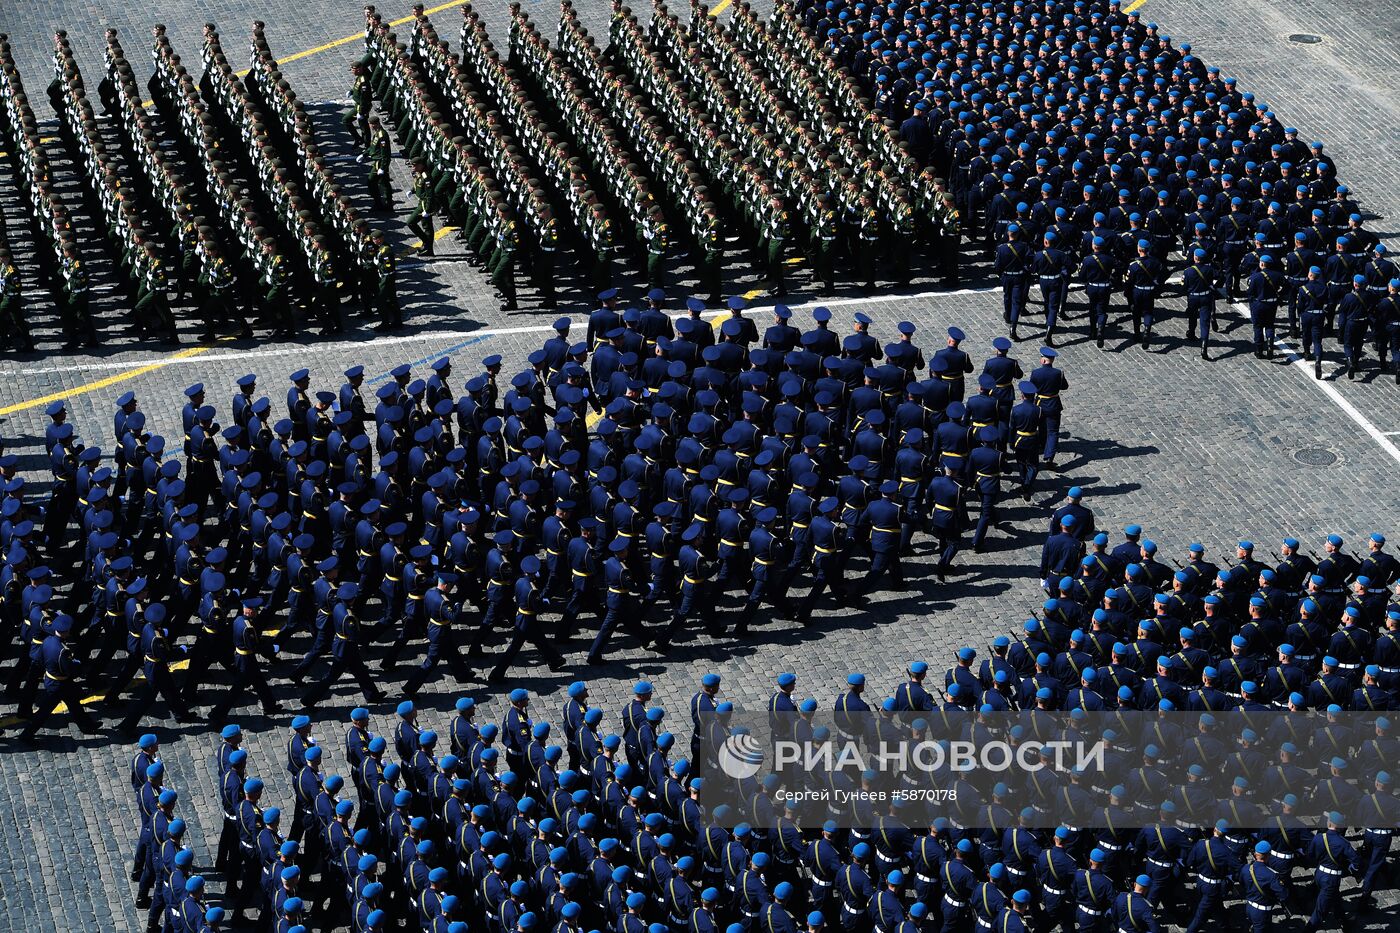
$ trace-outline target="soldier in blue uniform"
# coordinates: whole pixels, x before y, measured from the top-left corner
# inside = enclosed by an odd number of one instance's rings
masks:
[[[650,641],[636,612],[640,595],[634,578],[628,566],[629,546],[627,538],[620,537],[613,540],[609,546],[610,555],[602,566],[603,584],[606,588],[606,611],[594,640],[588,652],[587,664],[601,664],[613,630],[620,625],[645,645]]]
[[[1056,233],[1047,230],[1043,238],[1044,248],[1035,255],[1034,265],[1040,288],[1045,310],[1045,325],[1044,344],[1054,347],[1054,331],[1067,295],[1071,269],[1069,257],[1059,248]]]
[[[1205,250],[1198,249],[1193,252],[1192,261],[1186,268],[1183,278],[1183,289],[1187,298],[1187,343],[1195,344],[1198,340],[1197,333],[1199,329],[1199,343],[1202,359],[1209,359],[1208,351],[1210,335],[1214,329],[1215,299],[1214,272]]]
[[[233,676],[229,687],[223,698],[213,706],[208,717],[210,722],[222,720],[233,707],[242,703],[246,698],[245,690],[251,688],[262,707],[264,715],[273,715],[282,711],[282,707],[275,699],[266,677],[259,664],[259,657],[273,655],[273,645],[263,645],[263,638],[257,627],[257,612],[264,606],[261,596],[242,600],[240,613],[232,624]]]
[[[1046,467],[1053,469],[1058,446],[1061,417],[1064,409],[1060,394],[1069,388],[1069,383],[1063,372],[1055,367],[1054,362],[1058,355],[1057,351],[1050,347],[1042,347],[1040,365],[1029,375],[1028,379],[1036,388],[1035,400],[1041,410],[1044,447],[1042,458]]]
[[[1011,340],[1019,340],[1018,324],[1025,310],[1027,291],[1032,260],[1032,250],[1022,241],[1022,232],[1018,224],[1012,223],[1007,228],[1007,241],[996,247],[995,266],[1003,293],[1004,309],[1003,318],[1011,327]]]
[[[1270,255],[1264,254],[1259,257],[1258,269],[1248,277],[1247,295],[1254,334],[1254,354],[1256,358],[1272,359],[1274,355],[1274,345],[1275,329],[1278,307],[1287,287],[1282,272],[1272,268],[1273,260]]]
[[[41,650],[42,683],[34,713],[19,737],[21,742],[30,743],[60,703],[65,704],[75,723],[85,735],[98,732],[96,721],[82,706],[81,697],[74,680],[81,672],[81,664],[74,655],[69,645],[72,636],[73,624],[71,617],[61,614],[55,617],[50,627],[52,633],[45,636]]]
[[[1029,502],[1034,483],[1040,468],[1041,454],[1047,442],[1044,409],[1037,402],[1038,388],[1036,383],[1028,380],[1019,383],[1018,388],[1022,401],[1012,407],[1009,414],[1009,424],[1012,434],[1006,438],[1019,474],[1021,498]]]
[[[1245,913],[1252,933],[1268,933],[1273,927],[1275,911],[1280,908],[1287,910],[1288,891],[1277,873],[1267,863],[1273,848],[1268,841],[1260,841],[1254,847],[1251,860],[1241,868],[1238,878],[1244,901]]]
[[[353,676],[369,703],[378,703],[386,695],[375,685],[361,654],[359,623],[355,613],[354,604],[359,596],[359,587],[353,583],[344,583],[338,588],[331,614],[331,623],[334,637],[331,645],[332,661],[325,675],[302,696],[302,705],[308,708],[314,707],[347,671]]]
[[[452,600],[450,593],[458,578],[451,571],[437,571],[435,585],[421,596],[426,627],[427,649],[423,661],[403,685],[402,692],[409,697],[415,696],[434,674],[439,664],[445,660],[458,682],[468,680],[469,672],[462,653],[458,649],[454,632],[461,608]]]
[[[549,604],[538,583],[541,566],[538,557],[530,555],[521,560],[522,575],[515,583],[514,599],[516,612],[513,637],[488,678],[488,682],[497,683],[504,681],[506,671],[527,640],[531,642],[546,660],[551,671],[561,670],[564,665],[563,659],[544,636],[543,626],[537,615]]]
[[[1120,274],[1119,264],[1109,248],[1107,240],[1100,236],[1094,236],[1090,242],[1091,252],[1082,259],[1079,271],[1080,280],[1084,287],[1088,306],[1089,334],[1099,348],[1103,349],[1112,296],[1117,287]]]
[[[1153,906],[1146,895],[1152,880],[1146,875],[1137,875],[1130,890],[1117,894],[1113,904],[1113,914],[1118,929],[1124,933],[1158,933],[1159,929]]]
[[[1343,876],[1357,874],[1358,862],[1357,855],[1345,837],[1344,819],[1339,812],[1331,811],[1326,816],[1326,828],[1313,836],[1304,855],[1314,867],[1314,878],[1317,890],[1314,908],[1305,928],[1310,933],[1318,929],[1343,913],[1340,887]]]
[[[1149,350],[1156,316],[1156,302],[1165,276],[1160,262],[1152,253],[1152,247],[1148,240],[1140,239],[1135,243],[1136,256],[1127,263],[1125,271],[1125,283],[1130,311],[1132,315],[1135,340],[1140,340],[1144,350]]]

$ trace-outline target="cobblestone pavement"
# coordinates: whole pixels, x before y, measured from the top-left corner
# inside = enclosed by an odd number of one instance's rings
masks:
[[[798,694],[830,703],[848,670],[862,670],[879,696],[893,689],[909,659],[922,658],[940,670],[960,644],[979,646],[1017,625],[1041,598],[1034,577],[1049,506],[1077,483],[1109,534],[1135,520],[1173,557],[1198,538],[1216,555],[1247,535],[1272,552],[1280,538],[1294,533],[1316,547],[1329,531],[1358,542],[1372,529],[1399,534],[1400,393],[1389,379],[1315,383],[1301,364],[1254,360],[1237,314],[1225,316],[1227,330],[1211,363],[1179,346],[1186,326],[1173,300],[1159,350],[1148,353],[1119,341],[1100,352],[1083,339],[1081,316],[1062,338],[1068,430],[1059,472],[1045,474],[1033,503],[1006,502],[986,554],[962,553],[948,584],[937,584],[920,548],[904,594],[877,593],[859,610],[820,616],[810,630],[768,621],[748,643],[704,637],[679,646],[665,660],[622,638],[604,670],[584,670],[582,639],[575,639],[566,672],[519,671],[540,715],[555,716],[568,681],[586,677],[612,723],[632,680],[647,677],[678,731],[700,672],[722,673],[725,695],[744,707],[762,705],[779,670],[799,672]],[[68,398],[72,421],[85,441],[109,447],[111,400],[127,388],[136,391],[156,433],[178,437],[181,389],[201,380],[223,415],[239,375],[252,371],[279,408],[289,371],[308,365],[316,387],[336,388],[347,365],[363,363],[374,386],[395,365],[453,357],[455,390],[491,352],[505,356],[508,370],[545,337],[555,314],[534,308],[526,291],[521,313],[501,315],[483,277],[446,237],[437,258],[402,275],[410,327],[388,339],[363,331],[339,342],[190,346],[180,358],[157,355],[108,329],[112,346],[93,356],[0,359],[0,434],[32,478],[42,479],[42,407],[50,397]],[[1144,11],[1272,104],[1283,118],[1336,149],[1343,172],[1386,234],[1395,234],[1400,192],[1392,148],[1400,74],[1393,11],[1312,0],[1289,6],[1153,2]],[[130,749],[66,729],[33,752],[0,746],[0,930],[139,929],[127,875],[136,819],[125,772]],[[222,0],[190,3],[59,2],[0,6],[0,30],[9,33],[37,107],[48,76],[49,31],[63,23],[90,82],[99,74],[101,28],[118,27],[139,77],[147,66],[144,37],[151,22],[163,19],[185,59],[197,61],[199,27],[208,19],[220,24],[228,48],[242,51],[247,23],[261,15],[283,59],[357,31],[361,3],[331,0],[280,6]],[[941,291],[918,281],[907,294],[867,297],[845,292],[826,302],[842,323],[858,308],[872,315],[877,337],[891,338],[897,321],[912,320],[927,351],[954,322],[969,332],[967,347],[979,362],[1002,329],[1000,293],[985,290]],[[171,785],[180,789],[199,866],[211,864],[219,825],[210,729],[159,729]],[[287,64],[286,72],[302,99],[323,102],[345,95],[347,63],[359,52],[357,39]],[[249,706],[240,711],[255,773],[269,779],[269,801],[287,804],[291,794],[282,769],[283,722],[268,722]],[[445,726],[454,699],[465,692],[484,704],[482,720],[500,718],[502,702],[476,684],[439,681],[423,695],[424,721]],[[322,705],[315,734],[341,766],[341,720],[359,698],[345,685]],[[590,30],[605,36],[606,4],[579,4]],[[504,0],[477,4],[504,43]],[[803,322],[814,301],[801,271],[792,304]],[[456,9],[434,14],[440,32],[455,45]],[[576,290],[562,304],[580,323],[590,306]],[[552,29],[555,5],[541,1],[527,8]],[[392,703],[373,708],[375,730],[391,727]],[[1293,32],[1321,33],[1319,46],[1289,44]],[[346,161],[356,198],[367,199],[354,162]],[[1039,341],[1027,340],[1013,353],[1030,363]],[[383,680],[401,684],[412,658]],[[283,671],[276,671],[279,695],[293,693]],[[336,106],[317,106],[330,131]],[[624,298],[639,297],[636,281],[625,279]]]

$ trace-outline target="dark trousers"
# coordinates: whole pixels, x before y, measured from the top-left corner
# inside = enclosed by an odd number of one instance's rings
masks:
[[[225,815],[223,818],[214,867],[216,871],[234,871],[234,864],[239,857],[239,832],[236,818]]]
[[[1021,478],[1021,490],[1023,497],[1028,499],[1039,470],[1039,458],[1034,451],[1018,451],[1016,453],[1016,465]]]
[[[441,662],[446,661],[458,683],[466,682],[471,676],[471,672],[462,655],[457,649],[454,638],[449,630],[435,621],[428,624],[438,630],[436,634],[429,633],[426,655],[419,667],[408,678],[402,690],[407,694],[414,694],[434,676]]]
[[[887,573],[892,577],[895,587],[902,587],[904,583],[900,554],[897,548],[890,550],[874,551],[867,577],[861,589],[861,595],[871,592],[879,581],[880,577]]]
[[[1017,324],[1025,309],[1027,286],[1025,280],[1018,277],[1003,276],[1001,281],[1003,292],[1004,314],[1004,320],[1013,325]]]
[[[1348,323],[1344,338],[1346,353],[1346,358],[1349,368],[1354,369],[1359,365],[1364,355],[1364,344],[1369,321],[1353,317]]]
[[[1302,344],[1305,355],[1320,361],[1323,355],[1324,315],[1322,311],[1310,311],[1301,314]]]
[[[619,624],[640,641],[645,642],[648,637],[640,621],[636,601],[630,597],[620,597],[608,600],[609,604],[597,634],[590,648],[588,656],[595,663],[602,659],[613,631]]]
[[[187,703],[192,706],[196,705],[200,688],[213,664],[217,662],[226,670],[232,672],[233,666],[230,659],[232,652],[222,635],[212,635],[201,630],[192,649],[186,674],[184,694]]]
[[[829,588],[840,604],[844,605],[848,597],[847,586],[839,560],[831,559],[818,559],[814,561],[812,586],[800,605],[797,614],[798,620],[805,625],[810,621],[813,612],[824,591]]]
[[[276,710],[278,704],[270,688],[264,673],[254,659],[241,657],[236,660],[232,681],[222,699],[214,706],[209,715],[211,722],[223,719],[230,710],[244,704],[247,699],[247,690],[251,688],[262,708],[263,712],[269,714]]]
[[[489,676],[490,681],[498,681],[503,679],[511,664],[527,642],[532,643],[551,668],[563,665],[563,658],[544,636],[537,621],[532,620],[525,625],[517,622],[510,642]],[[405,692],[409,692],[405,686]]]
[[[1342,897],[1340,891],[1341,877],[1318,870],[1316,874],[1317,891],[1314,909],[1308,922],[1308,929],[1314,930],[1331,921],[1338,915],[1342,907]]]
[[[1197,885],[1200,896],[1196,909],[1186,929],[1186,933],[1198,933],[1208,925],[1218,922],[1225,914],[1223,895],[1226,884],[1206,881],[1199,881]]]
[[[557,632],[562,640],[568,637],[576,620],[585,610],[596,613],[598,610],[596,594],[589,588],[576,586],[573,590],[561,618]]]
[[[1262,352],[1268,347],[1272,346],[1275,336],[1275,325],[1278,307],[1274,304],[1251,303],[1250,316],[1253,329],[1253,339],[1256,350]]]
[[[514,610],[514,601],[502,586],[496,590],[500,595],[488,599],[487,607],[470,643],[469,650],[470,657],[478,655],[487,636],[493,629],[507,620]]]
[[[1042,406],[1042,424],[1045,437],[1045,443],[1041,458],[1046,461],[1052,461],[1056,455],[1059,438],[1061,417],[1061,411],[1050,411]]]
[[[82,696],[73,681],[56,681],[44,674],[44,688],[39,691],[34,714],[20,736],[22,740],[31,739],[46,722],[60,703],[66,704],[69,713],[80,729],[85,733],[97,732],[97,722],[81,705]]]
[[[306,694],[303,699],[303,705],[310,706],[320,701],[347,671],[351,674],[367,701],[374,702],[382,695],[375,684],[358,649],[351,649],[333,657],[327,673]]]
[[[318,614],[312,643],[303,658],[293,670],[293,675],[297,678],[309,670],[315,661],[325,654],[329,647],[333,632],[332,625],[327,616]]]
[[[663,645],[669,645],[688,620],[698,611],[702,627],[708,630],[712,625],[714,605],[709,596],[710,588],[707,581],[697,584],[682,580],[680,591],[680,598],[670,622],[659,641]]]
[[[1096,336],[1102,340],[1107,323],[1112,292],[1107,289],[1090,288],[1086,290],[1091,331]]]
[[[1135,335],[1139,335],[1144,329],[1150,337],[1155,320],[1155,305],[1156,287],[1133,286],[1129,293],[1129,300],[1133,321]]]
[[[961,540],[959,532],[953,529],[936,529],[935,533],[938,539],[939,557],[937,568],[940,573],[944,572],[951,563],[961,546]]]
[[[1207,298],[1201,299],[1188,298],[1188,325],[1187,340],[1194,341],[1197,337],[1198,329],[1203,349],[1208,345],[1209,337],[1213,327],[1214,303]]]
[[[776,605],[780,600],[776,591],[776,581],[761,565],[755,565],[753,577],[749,592],[735,628],[735,634],[741,635],[746,633],[749,625],[761,604],[766,600]]]
[[[984,493],[980,493],[980,505],[978,521],[974,532],[973,541],[974,550],[981,548],[988,529],[995,517],[995,493]]]
[[[26,651],[18,657],[6,687],[6,694],[17,695],[17,707],[19,715],[24,718],[28,718],[33,708],[33,703],[43,671],[42,662],[32,660]]]
[[[133,702],[132,707],[118,729],[124,732],[131,732],[155,704],[158,698],[164,699],[167,705],[176,718],[182,720],[188,716],[188,708],[179,696],[169,671],[163,666],[154,670],[148,665],[146,671],[146,680]]]
[[[1053,283],[1048,284],[1042,281],[1041,288],[1042,298],[1045,306],[1046,326],[1046,335],[1052,334],[1056,326],[1065,296],[1065,286],[1062,280],[1057,280]]]

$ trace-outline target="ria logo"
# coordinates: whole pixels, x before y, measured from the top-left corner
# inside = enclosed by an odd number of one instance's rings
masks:
[[[753,736],[747,733],[733,734],[720,746],[718,753],[718,763],[721,769],[727,776],[739,780],[751,779],[758,773],[762,766],[764,755],[763,748]]]

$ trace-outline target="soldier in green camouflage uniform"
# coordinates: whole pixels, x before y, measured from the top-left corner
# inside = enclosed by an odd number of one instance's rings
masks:
[[[917,235],[914,207],[908,200],[908,190],[899,188],[895,194],[890,220],[891,226],[890,250],[895,272],[894,277],[897,284],[901,286],[908,286],[911,276],[911,256]]]
[[[933,241],[933,251],[939,263],[944,286],[955,288],[960,285],[959,266],[960,232],[959,227],[959,212],[953,195],[947,190],[943,178],[933,178],[931,185],[930,203],[926,211],[932,219]]]
[[[663,212],[658,205],[653,205],[648,215],[639,226],[639,241],[646,245],[646,281],[650,288],[664,288],[664,263],[668,246],[668,229]]]
[[[882,220],[873,195],[867,191],[860,196],[857,259],[859,274],[864,288],[869,291],[876,289],[876,274],[880,250]]]
[[[263,305],[270,319],[276,323],[275,337],[292,338],[296,332],[295,315],[293,310],[288,268],[284,256],[269,239],[264,250],[264,277],[263,284],[266,289],[263,295]]]
[[[368,182],[371,200],[375,210],[389,210],[393,208],[394,200],[389,171],[392,154],[392,144],[388,133],[382,126],[378,117],[371,117],[368,122],[368,139],[365,156],[369,166],[369,177]]]
[[[342,115],[342,123],[351,134],[357,146],[365,146],[369,139],[369,119],[372,108],[372,90],[365,66],[357,62],[350,66],[353,78],[350,95],[351,107]]]
[[[420,161],[414,164],[412,192],[416,205],[407,222],[408,229],[419,237],[420,242],[417,251],[419,255],[434,256],[435,230],[433,213],[436,199],[433,182],[429,176],[426,164]]]
[[[8,246],[0,241],[0,346],[8,348],[12,344],[24,351],[33,351],[35,347],[29,333],[22,303],[22,286],[19,273],[13,262]]]
[[[790,217],[783,205],[781,198],[774,197],[767,218],[764,244],[768,289],[773,296],[780,297],[786,294],[785,267],[785,247],[791,235]]]
[[[502,299],[500,311],[513,311],[518,309],[514,269],[514,258],[519,245],[517,226],[505,206],[501,205],[498,211],[496,225],[496,241],[494,253],[487,267],[490,280]]]
[[[837,256],[840,224],[838,212],[834,206],[834,199],[830,192],[822,192],[818,197],[815,216],[811,225],[811,242],[809,253],[813,258],[814,276],[824,283],[825,293],[833,293],[835,280],[835,267]]]
[[[63,247],[61,270],[63,301],[60,309],[63,331],[68,338],[64,345],[65,350],[75,349],[81,344],[91,347],[97,346],[99,342],[90,311],[90,284],[85,266],[79,258],[76,247],[70,242]]]
[[[402,327],[402,316],[397,294],[397,279],[396,264],[392,251],[385,242],[382,232],[374,231],[373,238],[375,252],[376,278],[374,296],[374,308],[381,320],[373,328],[379,331],[385,331]]]
[[[178,342],[177,329],[169,301],[167,276],[162,262],[153,244],[146,244],[146,273],[141,296],[136,303],[134,309],[136,320],[143,330],[157,333],[168,343]]]

